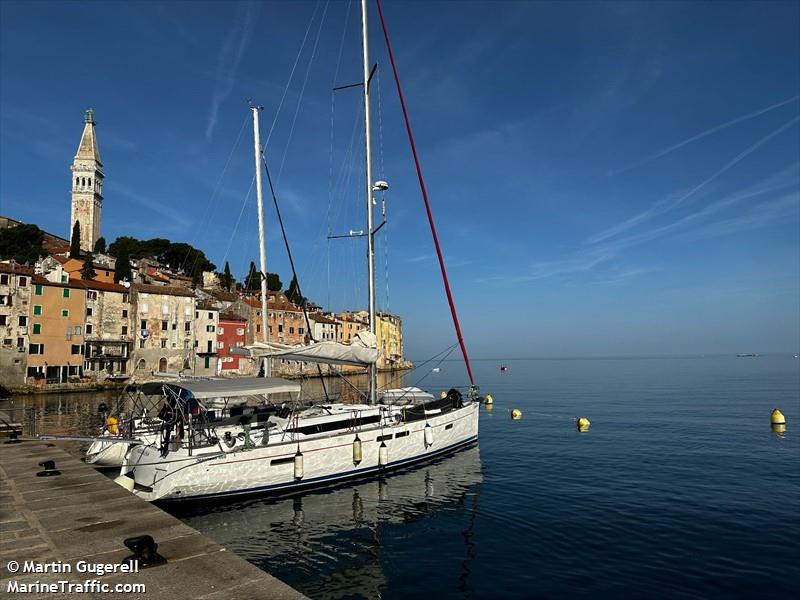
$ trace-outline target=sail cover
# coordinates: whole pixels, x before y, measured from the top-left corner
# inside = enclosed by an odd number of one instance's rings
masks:
[[[292,393],[300,392],[301,388],[299,383],[277,378],[241,377],[232,378],[205,380],[191,380],[163,383],[174,389],[184,389],[191,393],[194,398],[202,399],[215,398],[226,398],[287,392]]]
[[[376,362],[380,355],[377,345],[375,335],[367,331],[359,331],[349,345],[332,341],[326,341],[318,342],[307,345],[288,345],[271,342],[267,343],[257,342],[250,346],[239,348],[231,348],[231,354],[243,354],[252,358],[277,358],[316,363],[361,366],[367,366]]]

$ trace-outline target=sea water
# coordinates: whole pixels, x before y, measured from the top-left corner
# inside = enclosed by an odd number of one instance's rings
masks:
[[[312,598],[775,598],[794,595],[800,575],[800,362],[791,356],[727,357],[476,361],[474,368],[483,392],[493,394],[493,409],[482,408],[479,446],[433,463],[375,480],[279,500],[252,500],[178,513],[186,522]],[[405,379],[437,393],[463,377],[463,367],[447,361],[438,373],[412,373]],[[788,418],[786,433],[773,433],[768,417],[776,405]],[[573,421],[582,415],[592,422],[589,432],[579,433]],[[522,410],[522,420],[510,420],[511,408]]]
[[[472,365],[483,393],[492,393],[494,408],[482,407],[479,445],[441,460],[381,478],[282,499],[256,499],[189,508],[173,505],[167,509],[249,561],[313,598],[703,598],[794,598],[800,574],[800,359],[779,355],[742,358],[731,357],[477,361]],[[35,409],[38,432],[91,434],[97,425],[96,404],[113,402],[111,394],[67,394],[14,399],[13,405]],[[463,365],[446,361],[435,374],[428,364],[393,384],[419,385],[435,394],[465,380]],[[778,406],[788,418],[785,434],[772,432],[768,415]],[[583,415],[593,423],[587,432],[579,433],[573,421]],[[513,407],[522,411],[521,421],[509,419]]]

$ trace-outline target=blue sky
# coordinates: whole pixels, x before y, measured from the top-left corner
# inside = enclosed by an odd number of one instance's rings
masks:
[[[468,347],[477,357],[798,351],[800,332],[800,149],[800,10],[797,2],[588,3],[570,2],[387,2],[385,9]],[[201,247],[220,268],[226,259],[239,277],[257,256],[249,98],[262,105],[262,136],[306,296],[335,310],[365,306],[364,248],[361,240],[326,241],[326,236],[364,228],[359,90],[331,91],[332,86],[356,82],[360,72],[358,4],[343,2],[139,2],[5,2],[0,3],[0,212],[67,237],[69,230],[69,167],[77,147],[86,107],[94,107],[106,181],[101,231],[109,242],[121,234],[186,241]],[[378,237],[379,306],[403,315],[408,354],[419,360],[453,344],[454,338],[382,38],[375,18],[371,24],[373,60],[381,64],[373,91],[375,172],[392,186],[385,196],[389,222]],[[272,209],[267,212],[269,269],[291,278]]]

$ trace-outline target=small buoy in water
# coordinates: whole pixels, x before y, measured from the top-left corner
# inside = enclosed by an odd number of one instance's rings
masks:
[[[445,399],[447,396],[447,392],[443,391],[441,392],[440,393],[440,399]]]
[[[115,478],[113,481],[124,488],[131,493],[134,489],[135,483],[134,478],[127,474],[126,474],[125,475],[121,475]]]
[[[785,425],[786,421],[785,417],[781,411],[777,408],[774,408],[771,414],[770,420],[772,425]]]
[[[298,446],[298,450],[294,458],[294,475],[295,479],[302,479],[304,475],[303,455],[300,451]]]
[[[381,442],[379,449],[379,455],[378,459],[379,466],[384,467],[388,464],[388,448],[385,443],[386,442]]]
[[[356,466],[362,461],[362,443],[357,433],[353,443],[353,461]]]
[[[589,430],[591,423],[586,417],[581,417],[576,420],[576,425],[579,432],[585,432]]]
[[[520,420],[522,417],[522,411],[518,409],[512,409],[510,414],[511,414],[512,421],[513,420]]]
[[[486,411],[487,411],[491,412],[493,409],[493,404],[486,404],[485,407]]]
[[[486,405],[492,405],[493,403],[493,398],[491,394],[487,394],[484,401]]]

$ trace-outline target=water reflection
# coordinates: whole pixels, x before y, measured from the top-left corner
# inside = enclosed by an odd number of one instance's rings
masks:
[[[102,423],[97,411],[99,404],[106,403],[113,411],[132,409],[132,399],[122,390],[107,390],[98,392],[61,393],[32,395],[16,395],[11,398],[0,400],[0,410],[9,413],[12,421],[22,423],[24,435],[31,436],[39,434],[62,435],[96,435],[99,427]],[[363,374],[342,377],[310,378],[302,381],[303,399],[328,397],[350,403],[362,401],[358,390],[367,390],[369,383],[368,376]],[[378,385],[380,389],[391,387],[403,387],[410,370],[378,373]]]
[[[471,564],[476,554],[473,527],[478,511],[478,491],[483,481],[479,449],[473,447],[432,463],[370,481],[283,499],[257,499],[214,507],[176,506],[166,508],[187,523],[257,566],[279,577],[314,598],[381,597],[389,581],[397,577],[404,567],[391,553],[399,539],[406,538],[409,524],[440,518],[455,519],[462,530],[463,543],[457,553],[462,563],[458,589],[465,592],[470,588]],[[426,530],[436,527],[427,523]]]

